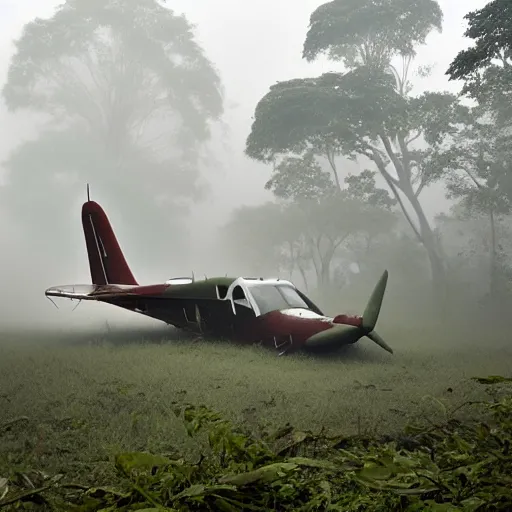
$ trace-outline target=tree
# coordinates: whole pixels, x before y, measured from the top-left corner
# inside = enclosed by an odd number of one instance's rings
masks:
[[[330,288],[334,261],[347,250],[351,252],[354,248],[349,245],[363,237],[368,252],[372,243],[379,235],[388,234],[395,224],[396,216],[390,211],[391,199],[386,203],[381,194],[386,192],[375,187],[371,190],[371,183],[375,184],[373,176],[366,175],[366,190],[349,185],[343,192],[327,194],[316,198],[290,197],[288,201],[279,204],[273,203],[252,207],[242,207],[234,212],[224,231],[226,252],[234,256],[234,260],[243,262],[243,270],[262,274],[274,271],[285,272],[291,280],[297,270],[308,290],[309,286],[309,275],[311,268],[316,278],[316,285],[324,291]],[[364,195],[377,198],[388,205],[373,204],[363,200]]]
[[[447,176],[448,198],[459,199],[459,205],[466,215],[484,215],[488,218],[489,246],[489,279],[491,296],[496,297],[500,287],[501,275],[501,263],[500,244],[497,234],[497,223],[500,217],[510,214],[512,210],[512,191],[508,185],[512,167],[512,156],[509,143],[504,144],[500,128],[496,126],[492,118],[488,113],[477,107],[472,112],[473,121],[467,124],[454,139],[452,146],[440,155],[444,168],[451,171]]]
[[[494,112],[499,123],[511,124],[512,119],[512,5],[509,0],[493,0],[481,9],[468,13],[465,17],[469,25],[464,35],[474,41],[474,46],[459,52],[446,73],[453,80],[460,79],[464,80],[463,93],[477,100],[481,105],[485,105]]]
[[[415,47],[423,42],[432,29],[441,27],[442,14],[436,1],[420,0],[413,3],[398,0],[351,2],[336,0],[319,7],[311,16],[310,28],[304,46],[303,56],[311,61],[324,52],[332,59],[342,61],[349,70],[344,73],[327,73],[317,78],[295,79],[275,84],[257,105],[252,129],[246,144],[246,152],[251,158],[265,162],[274,162],[291,154],[301,155],[308,151],[327,158],[337,176],[335,157],[339,155],[354,159],[369,159],[383,177],[415,235],[425,248],[430,261],[434,290],[439,291],[444,289],[444,267],[441,250],[419,199],[421,192],[433,182],[441,178],[444,170],[437,165],[437,155],[448,138],[457,132],[459,124],[465,121],[466,111],[452,94],[428,92],[418,97],[411,97],[409,77]],[[391,60],[395,56],[401,57],[402,69],[398,69]]]
[[[487,318],[498,317],[509,314],[512,271],[510,264],[511,244],[512,236],[510,215],[496,216],[494,227],[497,246],[497,260],[493,269],[492,252],[493,241],[488,215],[477,210],[468,211],[462,200],[453,206],[450,213],[440,216],[437,225],[444,243],[452,293],[454,298],[455,313],[462,312],[465,318],[471,314],[471,309],[477,307],[475,313],[481,314],[482,306],[487,308]]]
[[[375,177],[377,172],[366,169],[357,175],[348,175],[345,179],[345,183],[348,185],[346,191],[347,197],[358,200],[362,203],[366,203],[369,205],[384,209],[389,210],[397,204],[397,201],[390,197],[388,191],[377,187]]]
[[[462,93],[477,101],[478,105],[473,112],[473,120],[461,134],[456,144],[448,153],[449,166],[453,172],[449,187],[451,195],[460,199],[465,214],[484,215],[488,218],[489,244],[489,279],[491,296],[496,296],[501,281],[503,266],[497,227],[499,217],[510,213],[512,205],[512,161],[510,128],[512,120],[511,102],[512,98],[512,6],[509,1],[493,0],[481,9],[467,13],[468,27],[464,35],[474,41],[473,46],[458,53],[446,73],[451,80],[460,79],[465,80]]]
[[[417,45],[424,44],[427,36],[434,28],[441,32],[443,15],[436,0],[334,0],[318,7],[311,15],[309,28],[304,45],[303,58],[312,61],[325,53],[330,60],[340,60],[349,68],[368,66],[383,69],[387,67],[394,56],[413,56]]]
[[[324,291],[331,285],[331,279],[332,263],[336,253],[349,238],[361,229],[362,220],[357,211],[359,205],[354,201],[349,201],[337,195],[332,195],[318,200],[304,201],[293,206],[294,217],[299,221],[302,228],[301,235],[304,239],[307,248],[316,274],[317,286]]]
[[[121,3],[110,0],[68,0],[48,19],[37,19],[27,24],[17,44],[2,94],[11,112],[27,110],[41,114],[46,121],[37,138],[18,147],[6,164],[10,172],[3,196],[14,216],[19,217],[30,208],[38,208],[42,215],[22,227],[28,231],[45,229],[49,236],[48,221],[52,218],[52,230],[60,231],[55,222],[64,222],[77,199],[77,185],[81,194],[89,181],[95,190],[104,190],[123,214],[124,221],[142,233],[141,247],[165,248],[171,236],[162,237],[158,232],[171,227],[173,218],[182,222],[187,203],[200,192],[198,168],[202,148],[210,136],[210,126],[222,113],[223,103],[220,79],[195,39],[189,22],[153,0],[131,0]],[[147,222],[152,222],[152,229],[147,229]]]
[[[265,185],[265,189],[272,190],[276,197],[284,199],[303,200],[316,199],[327,195],[332,192],[333,186],[332,178],[328,172],[324,171],[317,161],[313,152],[308,152],[300,157],[294,156],[290,156],[283,159],[274,169],[273,175]]]
[[[329,285],[333,258],[343,245],[357,238],[363,237],[367,253],[371,248],[371,242],[383,231],[389,231],[389,222],[394,223],[394,217],[387,211],[396,204],[386,190],[376,187],[375,172],[367,170],[355,176],[348,176],[345,180],[346,187],[334,182],[331,174],[323,170],[311,150],[301,157],[292,156],[286,157],[276,166],[266,188],[272,190],[277,198],[286,200],[289,206],[282,211],[283,226],[288,238],[286,244],[290,273],[297,267],[307,285],[306,271],[312,264],[315,270],[318,285],[324,289]]]

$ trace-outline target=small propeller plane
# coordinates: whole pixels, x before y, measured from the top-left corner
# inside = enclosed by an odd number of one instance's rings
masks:
[[[161,284],[143,285],[138,284],[128,265],[106,214],[99,204],[90,200],[88,191],[88,200],[83,204],[81,217],[88,256],[92,284],[55,286],[44,291],[47,298],[60,297],[82,300],[92,300],[110,304],[160,320],[181,329],[207,337],[227,338],[244,343],[259,343],[273,348],[281,355],[301,349],[335,348],[342,345],[352,344],[365,336],[390,353],[394,352],[374,330],[379,314],[388,279],[388,272],[384,271],[373,292],[362,316],[353,316],[342,314],[332,317],[327,316],[306,296],[289,281],[278,279],[219,277],[196,280],[192,277],[179,277],[170,279]]]

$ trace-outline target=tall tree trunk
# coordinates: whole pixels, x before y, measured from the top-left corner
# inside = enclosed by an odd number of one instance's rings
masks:
[[[432,294],[433,306],[437,313],[444,315],[447,310],[447,291],[446,272],[445,265],[436,236],[427,218],[419,201],[411,188],[411,191],[404,191],[405,194],[416,214],[419,224],[420,241],[426,250],[430,265],[432,284]]]
[[[315,240],[313,248],[312,260],[314,265],[317,279],[317,287],[324,290],[330,285],[330,273],[332,260],[336,248],[332,243],[324,253],[322,251],[321,237]],[[315,251],[317,256],[315,258]]]
[[[497,294],[498,289],[497,262],[497,252],[496,231],[495,218],[493,209],[490,209],[489,213],[490,227],[491,240],[490,255],[490,262],[489,287],[490,295],[491,299],[495,299]]]
[[[336,245],[329,239],[329,245],[325,252],[321,258],[321,273],[322,287],[327,290],[331,284],[331,268],[332,260],[336,251]]]
[[[446,310],[447,288],[445,266],[434,232],[431,227],[411,183],[407,178],[407,172],[404,171],[401,163],[388,146],[387,150],[393,160],[399,179],[392,178],[388,172],[385,164],[378,152],[374,151],[371,158],[376,164],[381,174],[386,181],[395,198],[398,202],[405,217],[419,241],[425,249],[429,260],[431,271],[432,293],[433,306],[439,314],[444,314]],[[403,193],[416,214],[419,226],[417,227],[414,221],[408,211],[400,195],[399,190]]]
[[[341,182],[339,176],[337,168],[335,161],[335,151],[331,148],[329,148],[326,152],[326,156],[334,175],[336,185],[338,192],[341,192],[342,190]]]

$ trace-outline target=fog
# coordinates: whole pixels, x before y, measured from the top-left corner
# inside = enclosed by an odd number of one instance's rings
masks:
[[[14,169],[8,161],[27,141],[36,141],[51,123],[51,117],[26,107],[9,111],[4,95],[0,101],[0,122],[3,130],[0,140],[0,182],[2,186],[0,276],[4,291],[0,319],[4,326],[75,328],[93,325],[104,326],[155,325],[155,322],[108,306],[89,303],[78,304],[60,300],[58,310],[44,296],[44,290],[53,285],[91,282],[79,210],[86,197],[86,183],[90,183],[92,198],[105,208],[138,283],[157,283],[174,276],[271,274],[293,279],[330,311],[342,308],[353,310],[363,307],[375,278],[386,267],[390,269],[389,316],[397,319],[407,303],[411,314],[431,299],[426,297],[411,305],[410,299],[429,287],[430,267],[421,244],[413,243],[414,234],[395,204],[396,223],[386,231],[387,239],[377,243],[374,256],[361,252],[361,237],[375,222],[370,217],[362,228],[342,227],[351,233],[352,245],[346,246],[334,257],[327,282],[319,283],[313,260],[306,265],[306,281],[298,268],[289,269],[280,259],[267,257],[277,248],[265,240],[272,225],[281,223],[281,217],[255,223],[258,227],[229,224],[241,207],[250,208],[281,200],[264,187],[272,175],[272,166],[253,160],[244,153],[258,103],[268,92],[270,86],[282,81],[344,71],[342,65],[322,57],[310,63],[301,57],[311,13],[324,2],[307,0],[301,2],[264,0],[257,2],[178,0],[164,4],[194,24],[194,39],[218,74],[221,83],[223,113],[211,122],[211,135],[192,149],[190,164],[197,172],[203,193],[189,199],[189,211],[180,206],[158,208],[157,192],[173,200],[173,190],[182,186],[169,177],[139,173],[122,186],[123,176],[105,160],[102,171],[82,169],[89,150],[52,146],[54,154],[76,155],[76,169],[67,161],[56,171],[61,181],[51,181],[53,156],[41,159],[51,151],[28,154]],[[477,305],[487,292],[488,255],[484,247],[488,240],[485,217],[478,216],[459,227],[439,221],[439,214],[451,215],[450,209],[457,201],[446,198],[446,183],[442,180],[425,187],[420,200],[428,219],[440,232],[450,277],[456,269],[462,276],[451,289],[455,302],[472,290],[468,301]],[[461,81],[449,81],[445,72],[459,51],[467,47],[465,13],[485,6],[485,0],[438,1],[444,15],[442,34],[433,30],[418,48],[414,65],[432,66],[430,77],[413,76],[411,95],[418,96],[426,91],[460,93]],[[0,82],[5,85],[15,52],[14,40],[21,37],[24,25],[38,18],[51,18],[60,2],[44,0],[0,0]],[[341,179],[376,166],[337,155],[336,164]],[[172,154],[185,151],[178,140],[169,134],[163,146]],[[501,240],[507,240],[508,216],[500,220]],[[377,173],[376,186],[389,192],[385,180]],[[464,252],[466,271],[454,260]],[[161,119],[152,126],[165,131],[167,121]],[[329,172],[328,161],[320,159],[321,168]],[[340,215],[349,220],[352,212],[346,209]],[[16,176],[16,185],[8,185]],[[468,276],[482,276],[471,281]]]
[[[504,0],[294,0],[259,0],[0,0],[0,285],[0,507],[120,508],[213,509],[278,507],[283,510],[334,508],[379,510],[432,508],[432,503],[510,509],[510,498],[497,483],[510,465],[497,442],[510,434],[510,339],[512,297],[512,11]],[[269,277],[292,281],[303,294],[273,281],[247,283],[245,291],[222,280],[204,284],[202,277]],[[45,298],[45,290],[65,285],[53,294],[89,293],[93,281],[105,302]],[[195,277],[195,285],[161,287],[172,278]],[[125,264],[105,219],[91,198],[105,210],[129,267]],[[443,485],[433,485],[422,476],[443,473]],[[185,327],[179,330],[139,312]],[[396,449],[392,475],[387,460]],[[480,469],[492,464],[493,479]]]

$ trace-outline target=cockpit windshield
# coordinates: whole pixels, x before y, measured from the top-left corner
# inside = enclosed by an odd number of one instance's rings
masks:
[[[310,309],[304,301],[298,294],[295,289],[287,285],[280,285],[259,284],[250,286],[250,291],[259,308],[262,315],[271,311],[292,308],[303,308]]]

